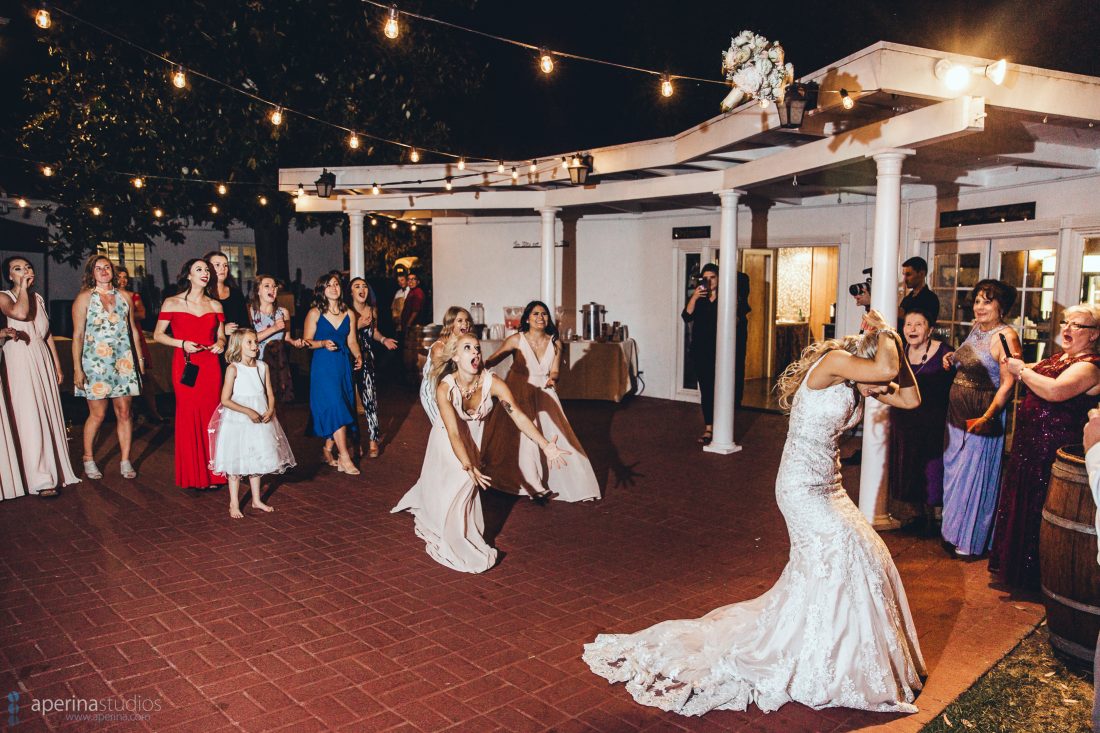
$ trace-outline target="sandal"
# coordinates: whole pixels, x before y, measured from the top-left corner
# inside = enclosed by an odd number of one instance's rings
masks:
[[[60,494],[56,488],[47,488],[49,489],[44,489],[38,492],[37,496],[44,498],[55,498]]]
[[[94,460],[83,460],[83,469],[86,478],[94,480],[102,479],[102,474],[100,470],[97,466]]]
[[[376,442],[372,442],[369,448],[368,457],[372,459],[378,458],[380,454],[380,445]]]
[[[349,458],[346,465],[342,459],[337,465],[337,471],[351,475],[360,475],[361,472]]]
[[[712,429],[706,429],[701,437],[697,439],[697,443],[704,445],[709,445],[712,441]]]
[[[130,479],[136,479],[137,473],[130,461],[122,461],[120,464],[120,472],[123,478]]]
[[[338,462],[333,456],[331,450],[323,447],[322,450],[322,461],[331,467],[338,467]]]

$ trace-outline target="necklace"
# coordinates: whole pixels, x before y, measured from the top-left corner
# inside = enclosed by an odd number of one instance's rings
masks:
[[[920,361],[918,364],[918,368],[924,365],[928,358],[930,349],[931,338],[924,343],[924,352]],[[909,349],[908,355],[911,356],[914,349]],[[910,363],[912,363],[912,359],[910,357]]]
[[[469,388],[462,387],[456,380],[456,384],[459,388],[462,397],[466,400],[470,399],[477,390],[480,384],[481,378],[481,374],[479,373],[470,384]]]

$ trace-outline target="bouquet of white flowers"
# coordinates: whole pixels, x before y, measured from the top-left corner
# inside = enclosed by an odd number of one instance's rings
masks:
[[[730,48],[724,52],[722,68],[726,78],[734,87],[721,104],[723,111],[731,110],[746,96],[757,100],[765,107],[769,102],[782,103],[786,88],[794,79],[793,64],[784,63],[784,50],[778,42],[770,42],[761,35],[745,30],[731,40]]]

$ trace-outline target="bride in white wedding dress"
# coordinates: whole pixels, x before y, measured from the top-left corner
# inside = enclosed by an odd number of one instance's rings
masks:
[[[761,597],[715,609],[700,619],[666,621],[634,634],[602,634],[585,647],[583,658],[594,672],[612,682],[622,682],[637,702],[686,715],[700,715],[712,710],[745,710],[751,702],[768,713],[793,700],[815,708],[844,707],[886,712],[917,712],[913,702],[925,670],[905,592],[888,549],[846,493],[841,482],[837,439],[862,416],[860,394],[909,410],[920,404],[919,391],[896,336],[877,311],[870,311],[864,321],[864,334],[810,345],[779,379],[780,404],[791,410],[788,435],[776,481],[776,498],[789,530],[790,558],[777,583]]]

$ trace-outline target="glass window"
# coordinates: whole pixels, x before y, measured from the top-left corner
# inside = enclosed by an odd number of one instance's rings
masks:
[[[1001,279],[1018,288],[1017,300],[1004,319],[1019,332],[1022,343],[1024,360],[1030,362],[1041,360],[1048,355],[1053,337],[1054,281],[1056,266],[1056,250],[1051,248],[1012,251],[1000,253]]]
[[[250,295],[248,291],[256,274],[256,249],[254,245],[236,244],[222,244],[220,250],[227,257],[230,273],[246,296]]]
[[[1082,271],[1083,275],[1081,301],[1092,305],[1100,305],[1100,238],[1089,238],[1085,240]]]
[[[97,248],[98,253],[107,257],[118,266],[125,267],[131,276],[131,280],[135,281],[135,286],[144,279],[146,273],[145,244],[138,243],[100,242]]]

